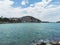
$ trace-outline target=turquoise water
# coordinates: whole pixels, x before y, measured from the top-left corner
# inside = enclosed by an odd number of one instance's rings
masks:
[[[32,42],[32,40],[37,40],[41,39],[46,40],[52,40],[59,41],[60,39],[60,23],[17,23],[15,24],[0,24],[0,45],[26,45]]]

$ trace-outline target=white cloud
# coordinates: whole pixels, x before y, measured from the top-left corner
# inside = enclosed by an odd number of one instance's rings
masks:
[[[18,17],[27,16],[25,15],[33,16],[39,19],[49,21],[58,21],[60,17],[60,12],[59,14],[60,10],[60,6],[56,7],[53,6],[55,5],[50,5],[46,8],[43,8],[48,5],[52,0],[47,0],[49,1],[43,0],[41,1],[43,2],[34,3],[36,4],[31,4],[30,7],[26,8],[19,8],[21,7],[13,8],[11,5],[15,2],[8,0],[2,0],[4,1],[0,1],[0,13],[1,11],[0,16],[9,17]],[[25,5],[25,2],[22,4]],[[31,7],[34,6],[36,7]],[[22,13],[25,12],[27,13]]]
[[[13,4],[13,2],[9,0],[4,0],[2,1],[0,0],[0,8],[3,8],[8,7]]]
[[[23,5],[26,5],[28,2],[28,0],[24,0],[20,3]]]
[[[24,5],[27,3],[24,1],[23,0],[21,4]]]

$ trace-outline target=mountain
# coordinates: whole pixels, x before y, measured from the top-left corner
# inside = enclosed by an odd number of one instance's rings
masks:
[[[38,19],[31,16],[25,16],[20,18],[21,22],[25,23],[28,22],[36,23],[40,23],[42,21]]]

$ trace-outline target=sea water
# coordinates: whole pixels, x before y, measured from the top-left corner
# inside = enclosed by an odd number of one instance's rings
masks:
[[[53,41],[51,40],[58,41],[60,40],[60,23],[13,23],[11,24],[0,24],[0,45],[26,45],[30,44],[33,40],[40,40],[38,39],[48,40]]]

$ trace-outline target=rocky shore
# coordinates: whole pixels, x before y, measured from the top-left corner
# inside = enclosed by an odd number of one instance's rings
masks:
[[[60,41],[46,41],[40,40],[36,42],[32,42],[32,44],[30,45],[60,45]]]

